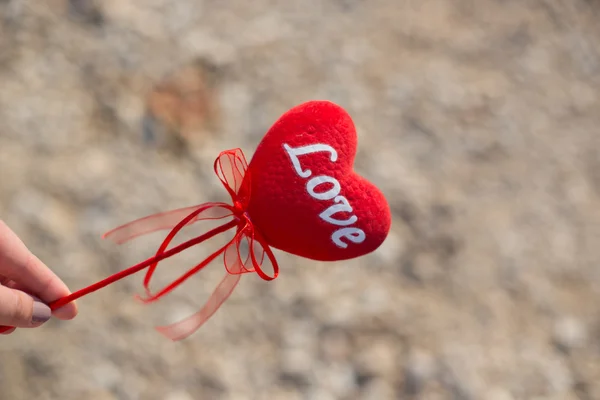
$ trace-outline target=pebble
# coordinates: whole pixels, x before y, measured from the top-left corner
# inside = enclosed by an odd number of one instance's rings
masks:
[[[433,358],[429,353],[422,350],[412,350],[408,358],[404,376],[406,391],[410,393],[418,393],[430,378],[431,379],[435,373],[435,362]]]
[[[394,389],[388,380],[382,379],[374,379],[368,383],[362,391],[362,400],[376,400],[391,399],[398,398],[396,394]]]
[[[553,334],[556,345],[563,350],[569,350],[583,346],[586,340],[586,332],[585,327],[581,321],[574,317],[564,316],[559,319],[555,322]]]
[[[117,400],[117,397],[112,392],[105,390],[96,390],[92,391],[89,391],[83,394],[81,394],[79,398],[89,400]]]
[[[356,388],[355,373],[353,368],[351,365],[344,363],[334,364],[328,366],[319,374],[317,382],[318,385],[325,385],[329,388],[330,392],[338,398],[345,398],[353,393]]]
[[[327,361],[338,362],[347,360],[351,356],[352,349],[349,336],[347,332],[341,329],[333,328],[326,330],[321,336],[320,344],[323,358]]]
[[[499,388],[494,388],[487,391],[485,395],[483,400],[514,400],[514,398],[511,394],[510,392],[505,389]]]
[[[165,398],[164,400],[194,400],[194,397],[185,391],[181,390],[180,390],[168,394]]]
[[[120,384],[122,380],[122,375],[119,370],[117,366],[107,361],[97,360],[99,361],[95,362],[91,369],[91,375],[94,380],[100,387],[108,389]]]
[[[281,357],[281,368],[284,373],[294,374],[307,375],[311,372],[313,363],[313,356],[308,352],[302,348],[294,348],[296,349],[285,350]]]
[[[336,400],[339,398],[325,389],[319,388],[315,388],[311,390],[310,390],[305,398],[312,400]]]
[[[368,373],[372,375],[383,376],[388,376],[397,370],[399,357],[398,352],[398,344],[386,339],[380,339],[372,342],[369,346],[364,348],[357,356],[356,363],[362,372]]]
[[[393,230],[391,230],[388,235],[386,239],[380,246],[376,254],[382,263],[386,264],[390,264],[397,263],[400,257],[405,250],[406,245],[400,236]]]

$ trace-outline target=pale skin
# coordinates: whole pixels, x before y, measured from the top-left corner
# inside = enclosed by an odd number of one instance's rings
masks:
[[[78,312],[75,301],[53,311],[49,310],[48,304],[71,293],[65,283],[29,250],[23,242],[4,222],[0,219],[0,325],[4,325],[16,327],[3,334],[9,334],[20,328],[35,328],[40,326],[51,317],[63,320],[72,320]]]

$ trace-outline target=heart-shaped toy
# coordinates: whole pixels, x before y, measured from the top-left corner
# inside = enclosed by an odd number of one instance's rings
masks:
[[[139,236],[164,229],[171,229],[154,256],[148,259],[51,303],[53,310],[143,269],[148,269],[144,281],[146,303],[155,301],[167,294],[221,255],[227,272],[204,306],[196,313],[176,323],[156,329],[171,340],[180,340],[190,335],[209,319],[230,295],[238,283],[242,274],[255,272],[267,282],[278,277],[279,266],[270,246],[309,259],[325,261],[345,260],[361,256],[376,250],[386,238],[391,224],[391,213],[386,199],[376,187],[353,171],[353,163],[357,148],[357,135],[352,119],[341,107],[326,101],[310,101],[293,108],[280,117],[260,143],[249,165],[240,149],[223,151],[215,161],[214,169],[234,203],[210,202],[147,216],[118,227],[103,235],[119,244]],[[150,281],[160,261],[233,228],[237,231],[231,240],[163,289],[153,293],[150,289]],[[184,227],[205,220],[219,220],[228,218],[232,220],[172,248],[167,247]],[[272,275],[264,271],[262,264],[267,261],[272,265]],[[11,327],[0,327],[1,333]]]
[[[382,244],[390,229],[391,215],[389,206],[381,190],[352,170],[357,148],[357,135],[353,121],[345,110],[330,101],[310,101],[292,108],[277,120],[257,147],[248,169],[251,173],[251,195],[248,211],[249,216],[271,246],[290,253],[315,260],[328,261],[351,259],[372,252]]]

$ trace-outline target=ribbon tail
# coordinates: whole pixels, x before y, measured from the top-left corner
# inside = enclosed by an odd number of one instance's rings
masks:
[[[199,213],[195,218],[187,222],[188,226],[200,220],[223,218],[226,214],[228,205],[224,203],[215,203],[202,204],[149,215],[119,226],[105,233],[102,237],[110,240],[118,244],[121,244],[140,236],[152,233],[160,230],[171,229],[187,216],[201,208],[206,208],[207,210],[212,206],[221,206],[211,209],[214,210],[214,215],[207,215],[203,212]]]
[[[241,274],[231,274],[227,273],[217,287],[201,310],[185,319],[171,325],[156,327],[155,329],[164,336],[174,341],[178,341],[186,338],[195,332],[215,313],[231,294],[237,285],[241,277]]]
[[[244,266],[244,264],[240,257],[240,246],[242,239],[245,235],[244,229],[239,229],[233,239],[221,250],[224,251],[224,262],[227,272],[225,276],[217,286],[203,307],[198,312],[179,322],[166,326],[156,328],[161,334],[170,339],[175,341],[183,339],[191,335],[203,325],[220,307],[228,298],[235,288],[241,278],[241,274],[245,272],[249,272]]]

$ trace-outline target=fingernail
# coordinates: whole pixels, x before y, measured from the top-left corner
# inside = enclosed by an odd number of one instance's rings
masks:
[[[34,298],[33,307],[32,323],[43,323],[47,321],[51,318],[51,311],[50,307],[37,298]]]

